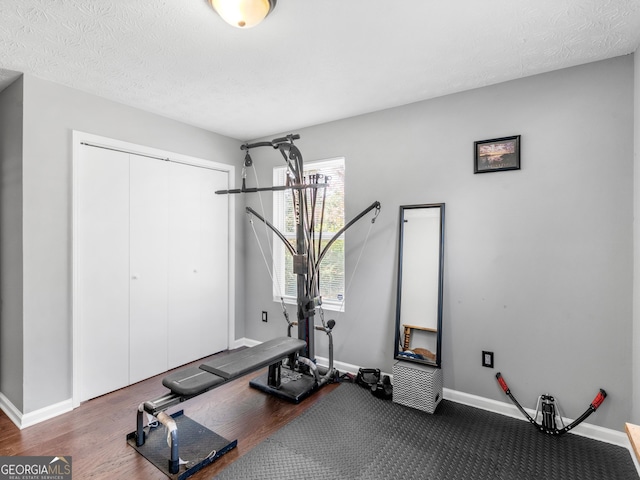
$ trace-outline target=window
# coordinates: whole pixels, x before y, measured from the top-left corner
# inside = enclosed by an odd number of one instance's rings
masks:
[[[314,221],[314,248],[318,251],[318,241],[322,249],[344,225],[344,180],[345,170],[344,157],[304,165],[304,177],[319,174],[329,178],[329,186],[325,189],[318,189]],[[333,243],[320,264],[320,293],[325,309],[337,310],[342,307],[345,284],[344,265],[344,234]],[[280,301],[281,295],[289,303],[296,303],[297,291],[297,279],[293,271],[293,260],[280,239],[274,237],[273,248],[274,269],[273,286],[274,301]],[[291,190],[274,192],[273,215],[274,225],[295,247],[296,243],[295,223]],[[274,185],[285,185],[286,167],[275,167],[273,174]],[[322,223],[322,235],[319,241],[323,194],[325,196],[324,217]]]

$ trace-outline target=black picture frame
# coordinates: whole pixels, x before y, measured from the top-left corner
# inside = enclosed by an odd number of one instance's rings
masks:
[[[521,164],[520,151],[521,135],[478,141],[474,142],[474,174],[500,171],[515,170],[519,170]]]

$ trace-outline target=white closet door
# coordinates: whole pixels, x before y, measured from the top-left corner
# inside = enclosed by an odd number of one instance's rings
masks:
[[[168,162],[102,148],[83,146],[77,167],[76,199],[76,281],[74,321],[78,322],[79,358],[75,359],[80,387],[80,401],[87,400],[219,351],[228,348],[228,196],[214,194],[215,190],[228,188],[228,173],[194,166]]]
[[[228,261],[227,257],[228,219],[226,196],[215,195],[215,189],[227,188],[227,173],[174,163],[170,164],[169,248],[169,369],[228,348],[228,314],[227,295]],[[218,251],[216,242],[221,245],[222,251]],[[221,235],[225,240],[218,240]]]
[[[130,168],[130,318],[129,332],[130,336],[130,382],[134,383],[167,370],[167,345],[168,243],[168,182],[169,166],[167,162],[135,155],[131,155]]]
[[[128,154],[84,146],[81,151],[81,161],[77,163],[78,186],[76,202],[77,208],[77,275],[78,313],[80,344],[79,375],[81,384],[80,391],[81,402],[123,387],[129,384],[129,160]]]
[[[205,170],[200,176],[201,197],[200,210],[200,239],[201,243],[200,256],[200,302],[202,306],[202,317],[200,343],[201,356],[207,356],[228,348],[228,273],[229,269],[228,248],[228,195],[215,195],[216,190],[228,189],[228,173],[212,170]]]
[[[169,369],[200,358],[198,346],[199,342],[200,306],[198,289],[199,285],[198,275],[200,243],[199,234],[200,227],[199,214],[200,195],[199,182],[200,169],[174,162],[170,165],[169,242],[170,246],[169,259],[169,302],[168,306],[169,318]]]

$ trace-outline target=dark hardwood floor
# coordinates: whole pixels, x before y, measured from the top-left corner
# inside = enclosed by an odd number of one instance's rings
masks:
[[[168,478],[126,442],[126,435],[135,430],[137,406],[144,401],[151,400],[167,392],[161,381],[166,373],[83,403],[75,410],[39,424],[20,430],[0,410],[0,456],[72,456],[73,479],[141,479],[160,480]],[[190,478],[194,480],[210,479],[273,433],[292,420],[337,386],[337,384],[327,385],[307,399],[296,405],[263,393],[249,387],[249,380],[264,370],[228,383],[171,409],[169,413],[183,409],[186,415],[229,440],[238,439],[237,447]]]

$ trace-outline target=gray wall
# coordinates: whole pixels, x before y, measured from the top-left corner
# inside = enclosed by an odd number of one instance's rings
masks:
[[[631,399],[637,374],[632,376],[633,292],[633,145],[640,143],[638,131],[633,132],[633,92],[640,90],[632,56],[625,56],[300,130],[303,139],[298,142],[306,161],[346,156],[348,219],[377,199],[384,208],[374,227],[348,295],[345,314],[327,314],[335,320],[336,360],[392,371],[398,207],[402,204],[441,202],[447,203],[443,364],[446,388],[506,402],[493,376],[501,370],[524,406],[533,407],[538,394],[550,392],[558,397],[568,417],[580,414],[601,386],[609,392],[608,400],[589,422],[620,430],[631,415]],[[23,225],[23,282],[13,279],[8,288],[24,290],[23,323],[6,324],[6,319],[21,316],[17,310],[8,317],[4,301],[0,329],[0,389],[25,414],[71,397],[71,131],[75,129],[221,162],[240,164],[239,142],[26,75],[24,79],[24,139],[22,177],[6,188],[7,157],[3,149],[2,227]],[[271,300],[270,279],[238,201],[236,336],[264,340],[286,332],[279,306]],[[472,141],[521,134],[523,162],[521,171],[473,175]],[[347,233],[347,279],[351,274],[370,224],[365,218]],[[271,168],[282,162],[271,149],[254,154],[261,185],[271,185]],[[7,106],[12,91],[0,93],[0,137],[7,136]],[[480,350],[495,351],[495,370],[480,367]],[[317,337],[318,355],[327,356],[325,338]],[[264,208],[270,218],[271,196],[263,194]],[[259,198],[246,196],[246,201],[260,212]],[[270,311],[269,323],[260,322],[260,310]],[[24,369],[21,378],[6,377],[17,369]],[[20,341],[8,358],[6,345]],[[3,249],[2,280],[8,277]],[[6,217],[20,209],[21,201],[24,214]]]
[[[634,62],[630,55],[474,90],[301,130],[298,144],[307,161],[345,155],[347,218],[377,199],[383,207],[346,300],[346,312],[337,316],[335,360],[392,371],[398,207],[403,204],[446,202],[446,222],[443,367],[446,388],[501,401],[508,401],[493,376],[500,370],[523,405],[534,408],[538,395],[549,392],[558,398],[567,417],[580,415],[602,387],[609,393],[607,401],[588,422],[621,431],[630,418],[632,389],[633,172]],[[247,262],[246,336],[261,341],[286,332],[279,306],[271,300],[270,280],[247,224]],[[518,134],[522,136],[522,170],[473,175],[473,141]],[[366,220],[347,234],[347,277],[351,272],[369,226]],[[271,184],[271,168],[281,161],[272,151],[254,155],[262,186]],[[481,367],[481,350],[495,351],[495,370]],[[317,337],[318,355],[326,356],[325,339]],[[260,322],[260,310],[270,311],[269,323]],[[265,210],[270,217],[271,201],[264,195]],[[246,200],[261,211],[257,197]]]
[[[23,307],[22,266],[22,162],[23,118],[23,81],[21,77],[0,93],[0,390],[17,408],[22,409],[23,385],[22,379],[23,369],[23,326],[22,319]]]
[[[106,100],[30,76],[24,75],[23,219],[24,237],[24,397],[23,414],[72,398],[71,258],[72,130],[78,130],[223,163],[235,163],[241,142]],[[236,236],[240,246],[236,265],[242,271],[242,233]],[[243,318],[242,302],[236,302],[237,318]],[[242,285],[242,276],[237,274],[238,285]],[[242,324],[235,327],[242,333]]]

